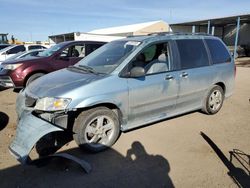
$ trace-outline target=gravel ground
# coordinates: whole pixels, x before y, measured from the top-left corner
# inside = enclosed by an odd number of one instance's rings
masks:
[[[233,96],[226,100],[222,109],[218,114],[211,116],[198,112],[191,113],[122,134],[116,144],[110,149],[98,154],[91,154],[80,150],[73,141],[59,151],[66,152],[90,162],[93,168],[91,173],[87,174],[76,164],[70,161],[63,159],[55,158],[39,168],[35,166],[20,166],[16,161],[9,153],[7,148],[15,133],[16,125],[15,102],[16,94],[11,89],[0,92],[0,187],[38,187],[140,187],[238,187],[239,184],[243,187],[250,187],[250,95],[250,69],[245,66],[237,69],[235,92]],[[32,156],[37,156],[33,151]]]

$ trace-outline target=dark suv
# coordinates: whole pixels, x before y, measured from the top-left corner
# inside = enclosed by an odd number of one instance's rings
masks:
[[[2,67],[0,69],[0,86],[7,88],[12,88],[10,87],[19,88],[23,88],[36,79],[50,72],[58,70],[67,67],[76,63],[84,57],[104,44],[104,42],[82,41],[66,41],[68,42],[63,42],[56,45],[40,53],[39,53],[37,57],[28,58],[19,60],[15,60],[2,63]]]

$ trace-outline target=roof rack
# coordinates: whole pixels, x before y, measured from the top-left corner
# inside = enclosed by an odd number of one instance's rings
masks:
[[[211,36],[211,34],[203,33],[193,33],[189,32],[191,33],[185,32],[156,32],[148,34],[148,36],[161,35],[159,36],[172,35],[202,35]]]

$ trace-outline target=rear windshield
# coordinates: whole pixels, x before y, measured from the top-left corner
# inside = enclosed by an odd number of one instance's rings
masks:
[[[207,39],[205,40],[210,51],[211,56],[213,63],[213,64],[217,64],[229,62],[231,61],[231,57],[228,51],[221,41],[213,39]]]

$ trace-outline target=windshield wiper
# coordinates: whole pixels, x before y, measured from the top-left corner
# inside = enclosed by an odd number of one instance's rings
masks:
[[[73,69],[71,68],[75,69],[86,72],[89,72],[95,74],[100,74],[97,72],[92,68],[84,65],[75,66],[74,64],[74,66],[70,66],[67,68]]]
[[[96,71],[91,67],[84,65],[78,65],[78,67],[83,69],[91,73],[98,74],[100,74]]]

